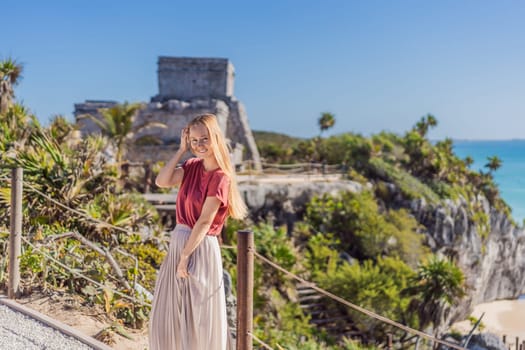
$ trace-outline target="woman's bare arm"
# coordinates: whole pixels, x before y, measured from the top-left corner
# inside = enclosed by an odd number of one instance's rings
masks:
[[[201,214],[194,226],[182,252],[180,261],[177,268],[177,277],[188,277],[187,266],[189,257],[204,239],[209,230],[221,203],[219,199],[215,197],[207,197],[203,205]]]
[[[155,182],[157,186],[162,188],[167,187],[179,186],[182,182],[184,171],[181,167],[177,167],[177,165],[180,161],[188,149],[188,132],[186,127],[181,132],[181,142],[180,146],[178,150],[175,154],[165,165],[160,171],[156,178]]]
[[[165,165],[160,171],[156,178],[155,183],[157,186],[163,188],[168,187],[179,186],[183,180],[184,171],[182,167],[177,167],[185,152],[179,149],[171,159]]]

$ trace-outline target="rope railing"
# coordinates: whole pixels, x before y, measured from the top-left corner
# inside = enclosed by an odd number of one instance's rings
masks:
[[[376,319],[384,323],[388,324],[405,331],[446,346],[459,350],[466,350],[465,348],[459,345],[442,340],[423,332],[404,325],[368,310],[352,303],[336,295],[325,290],[287,270],[255,251],[254,250],[253,254],[267,264],[282,272],[288,276],[306,285],[320,293],[340,303],[356,310],[368,316]]]
[[[36,251],[47,259],[51,260],[54,263],[65,269],[71,273],[76,275],[103,289],[107,289],[115,294],[120,296],[128,300],[135,302],[144,306],[151,306],[151,304],[127,295],[117,290],[113,289],[94,280],[89,277],[82,274],[74,269],[71,268],[61,262],[50,255],[44,252],[24,237],[22,237],[22,240]]]
[[[264,167],[272,167],[285,169],[303,167],[321,167],[323,163],[293,163],[289,164],[271,163],[262,162],[261,165]]]
[[[131,234],[135,234],[136,232],[131,231],[127,229],[113,225],[102,220],[94,218],[76,209],[71,208],[61,203],[49,196],[37,189],[26,181],[24,181],[24,185],[28,187],[33,191],[43,197],[64,209],[83,217],[89,220],[102,225],[106,227],[110,228],[126,233]]]
[[[248,335],[254,340],[261,345],[266,349],[271,350],[275,350],[267,344],[252,333],[250,332],[248,332]]]
[[[267,163],[262,164],[263,170],[262,168],[263,173],[267,173],[273,171],[279,171],[283,173],[290,173],[295,174],[299,172],[312,172],[324,174],[329,174],[340,173],[342,168],[340,165],[331,165],[319,163],[305,163],[289,164]]]
[[[86,219],[104,226],[110,228],[129,234],[135,234],[135,232],[128,230],[124,228],[113,225],[104,221],[94,218],[80,211],[67,206],[61,203],[37,189],[26,181],[24,181],[24,187],[28,187],[32,191],[43,197],[64,209],[82,217]],[[93,280],[86,276],[81,274],[77,271],[72,270],[67,267],[43,252],[39,249],[30,243],[27,239],[23,238],[25,241],[41,254],[80,277],[85,279],[90,282],[95,284],[100,287],[105,288],[110,290],[116,294],[126,298],[127,299],[138,303],[144,306],[151,306],[151,304],[143,302],[135,298],[129,296],[123,293],[113,289],[107,287]],[[124,251],[117,251],[122,254]],[[125,255],[130,255],[126,253]]]

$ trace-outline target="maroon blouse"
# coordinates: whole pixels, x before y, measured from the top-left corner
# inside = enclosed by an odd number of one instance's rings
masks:
[[[210,171],[205,171],[202,159],[192,158],[184,162],[182,166],[184,173],[181,185],[178,192],[176,204],[176,220],[178,224],[184,224],[193,228],[199,217],[206,197],[215,197],[219,199],[221,204],[207,234],[217,236],[221,231],[228,214],[228,198],[230,181],[228,177],[220,168]]]

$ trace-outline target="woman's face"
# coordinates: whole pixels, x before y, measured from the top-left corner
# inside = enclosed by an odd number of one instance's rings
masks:
[[[208,130],[203,124],[197,124],[190,127],[189,132],[189,141],[192,153],[199,158],[207,158],[213,156],[213,152],[210,146],[211,142]]]

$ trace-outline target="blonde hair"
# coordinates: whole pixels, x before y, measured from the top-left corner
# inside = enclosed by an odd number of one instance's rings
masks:
[[[230,185],[228,201],[228,215],[235,219],[243,219],[247,214],[247,208],[239,192],[235,175],[235,171],[231,163],[229,150],[225,139],[214,114],[203,114],[194,118],[188,125],[188,129],[192,126],[200,124],[206,127],[210,138],[210,146],[213,151],[214,156],[220,168],[230,179]]]

